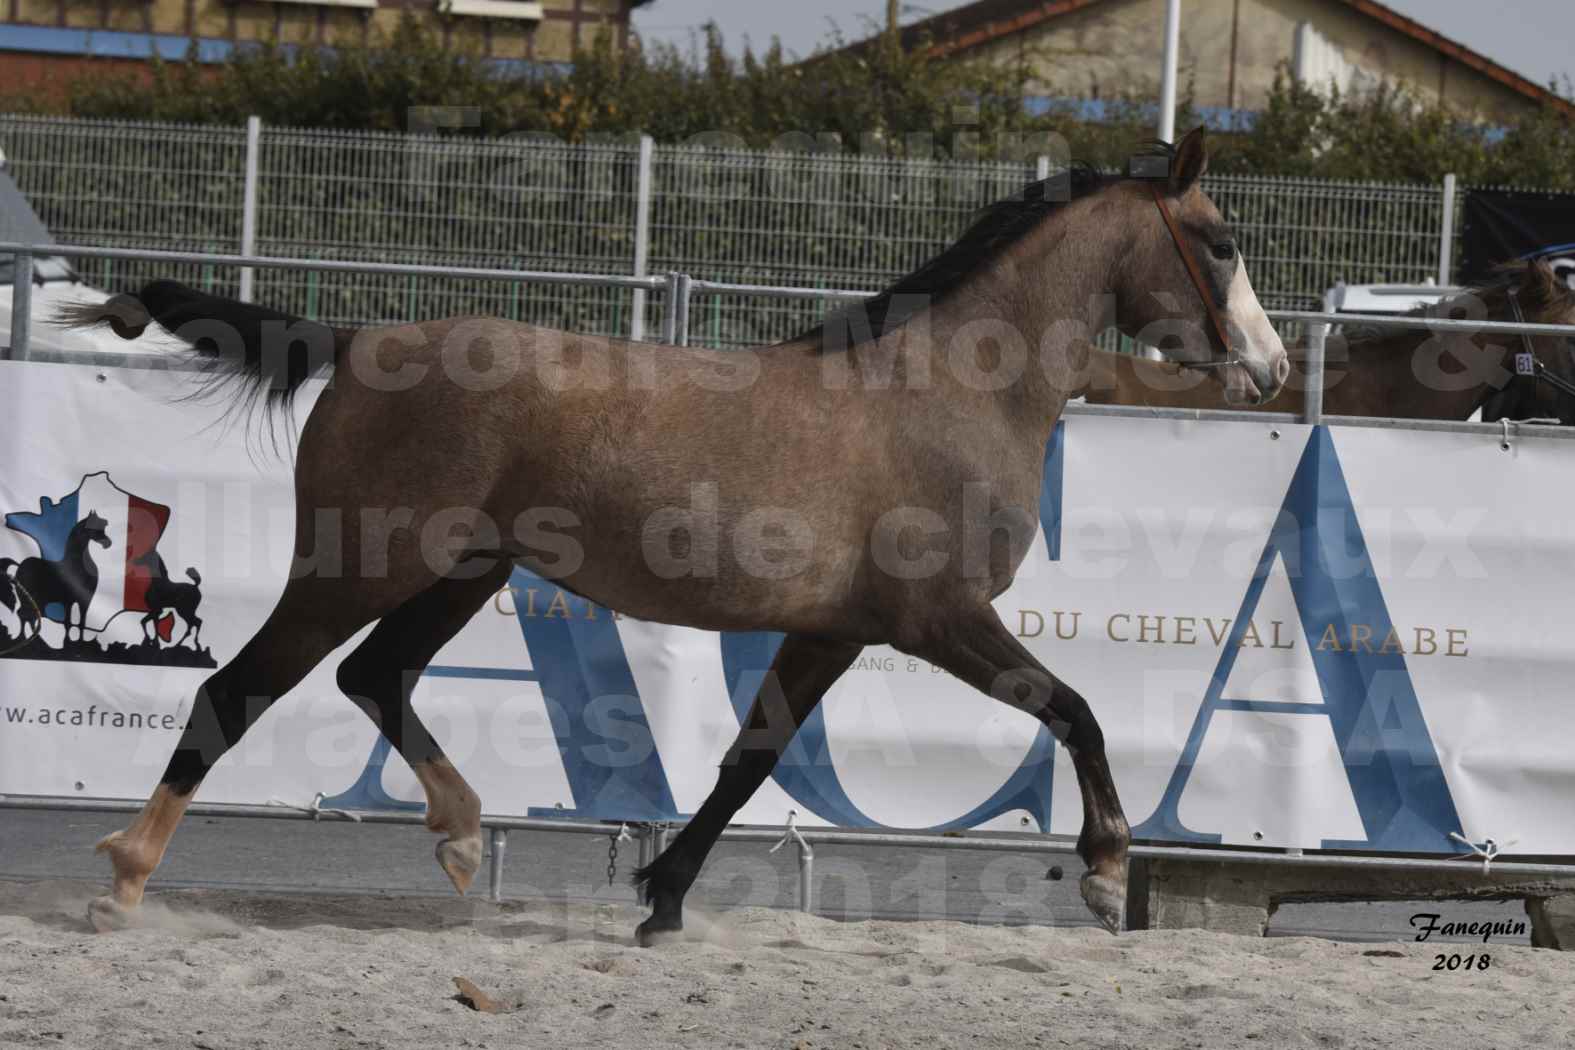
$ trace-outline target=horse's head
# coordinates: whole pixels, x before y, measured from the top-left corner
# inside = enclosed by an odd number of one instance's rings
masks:
[[[80,521],[73,531],[78,532],[86,539],[106,548],[111,547],[111,541],[107,531],[109,522],[94,511],[90,511],[86,518]]]
[[[1285,347],[1257,299],[1233,233],[1199,183],[1208,163],[1202,127],[1187,135],[1170,155],[1168,178],[1126,180],[1110,188],[1126,204],[1121,219],[1128,248],[1121,254],[1114,277],[1118,329],[1128,336],[1153,346],[1178,364],[1207,367],[1224,384],[1227,401],[1261,403],[1279,392],[1290,371]]]
[[[1514,313],[1506,294],[1513,289],[1526,322],[1559,325],[1575,325],[1575,289],[1546,262],[1539,260],[1506,267],[1494,289],[1498,296],[1491,304],[1492,321],[1514,321]],[[1519,375],[1483,402],[1483,420],[1548,418],[1557,420],[1566,425],[1575,425],[1575,397],[1546,382]],[[1575,384],[1575,332],[1570,336],[1531,336],[1532,351],[1549,373]],[[1513,352],[1524,350],[1525,342],[1518,337],[1509,336],[1501,338]],[[1483,290],[1483,298],[1491,297]]]

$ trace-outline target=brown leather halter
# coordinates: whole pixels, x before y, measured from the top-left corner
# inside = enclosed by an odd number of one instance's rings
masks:
[[[1219,368],[1241,362],[1233,351],[1227,327],[1195,257],[1187,245],[1168,205],[1163,192],[1156,182],[1150,182],[1149,186],[1159,212],[1173,240],[1190,278],[1202,301],[1212,327],[1212,334],[1226,357],[1205,362],[1174,362],[1184,367],[1198,369]]]

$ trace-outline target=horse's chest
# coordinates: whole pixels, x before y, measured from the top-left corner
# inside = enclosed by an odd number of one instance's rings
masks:
[[[910,538],[922,538],[929,551],[945,551],[946,565],[955,573],[983,586],[993,595],[1005,590],[1030,549],[1039,526],[1038,509],[1043,470],[1027,468],[1019,461],[1022,457],[1006,452],[994,463],[953,461],[930,486],[921,504],[927,503],[936,513],[923,517],[936,528],[912,531]]]

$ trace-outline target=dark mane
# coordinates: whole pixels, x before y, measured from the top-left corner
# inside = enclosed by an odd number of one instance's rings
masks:
[[[926,306],[944,299],[982,266],[1024,236],[1064,204],[1134,176],[1134,172],[1108,173],[1075,160],[1066,169],[1024,187],[1021,191],[985,207],[966,230],[943,251],[872,298],[833,310],[824,321],[790,340],[815,342],[823,353],[833,349],[825,344],[829,325],[842,329],[834,349],[841,350],[882,337]],[[1174,157],[1174,146],[1158,142],[1146,144],[1140,156],[1164,158],[1167,172]]]
[[[1464,309],[1463,302],[1474,297],[1489,307],[1489,319],[1511,288],[1519,288],[1521,305],[1529,321],[1534,321],[1556,310],[1575,311],[1575,291],[1561,285],[1553,289],[1551,294],[1537,283],[1525,281],[1532,262],[1521,260],[1497,265],[1489,277],[1436,304],[1419,306],[1405,312],[1404,316],[1428,316],[1449,317]],[[1415,330],[1364,325],[1341,326],[1349,346],[1371,344],[1413,335]]]

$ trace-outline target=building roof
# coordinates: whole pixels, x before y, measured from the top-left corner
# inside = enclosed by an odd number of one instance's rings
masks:
[[[903,46],[914,47],[929,39],[931,54],[946,55],[962,52],[1012,35],[1073,12],[1106,3],[1110,0],[979,0],[902,27]],[[1375,0],[1328,0],[1346,6],[1539,103],[1551,105],[1569,115],[1575,115],[1575,104],[1458,42],[1436,32]],[[852,44],[856,50],[871,45],[871,39]]]

